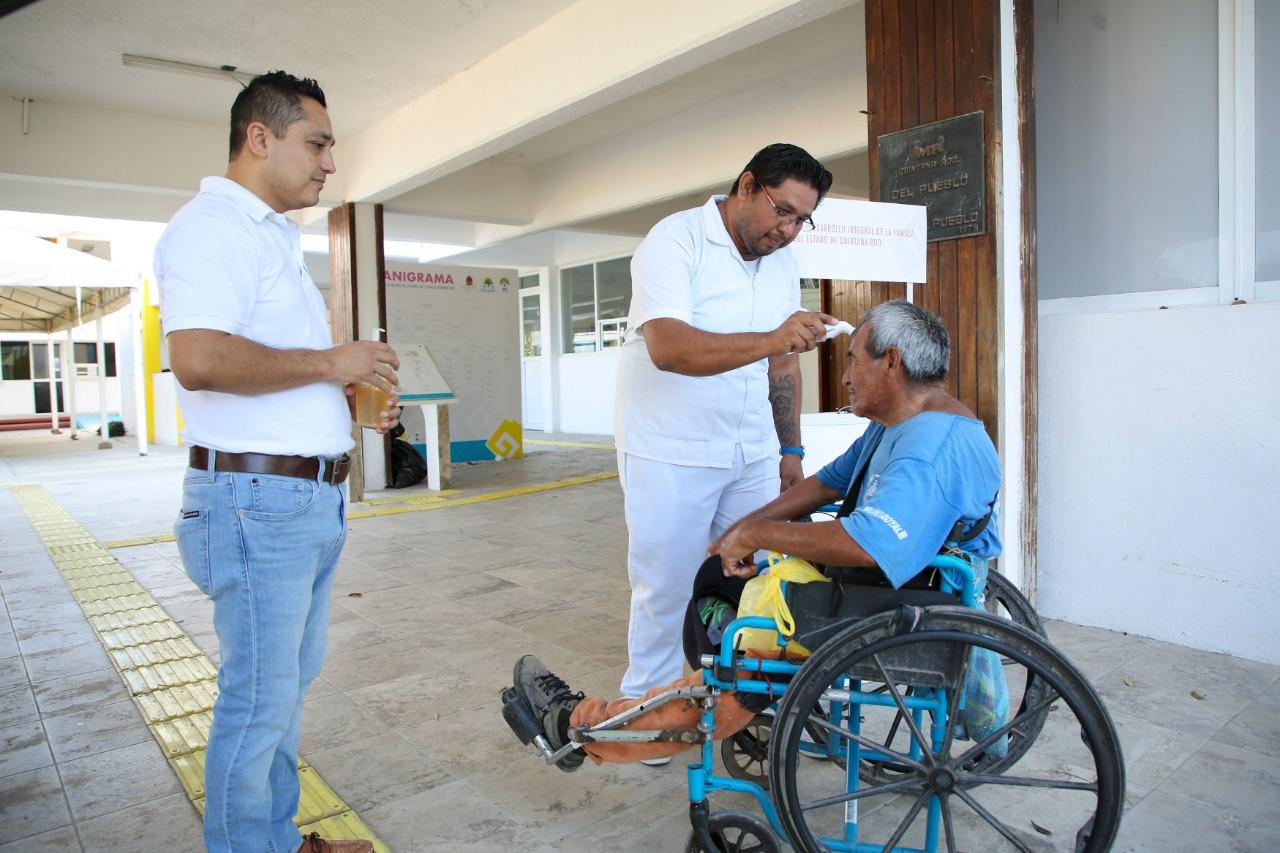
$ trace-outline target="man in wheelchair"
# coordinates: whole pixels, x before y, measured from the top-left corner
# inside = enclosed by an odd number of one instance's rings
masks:
[[[942,386],[949,366],[949,337],[939,318],[905,301],[890,301],[863,313],[849,347],[849,365],[843,378],[853,412],[873,422],[841,457],[735,524],[709,547],[709,558],[697,575],[686,628],[686,647],[694,673],[639,698],[608,700],[576,693],[532,656],[523,656],[515,665],[513,686],[504,691],[504,716],[525,744],[539,737],[554,754],[571,742],[570,730],[599,724],[669,691],[702,684],[696,651],[719,601],[735,608],[746,580],[757,573],[755,554],[774,550],[821,565],[834,583],[792,587],[806,592],[788,601],[799,635],[807,628],[812,636],[852,613],[876,611],[876,599],[904,588],[928,586],[916,575],[949,542],[962,541],[965,554],[982,562],[1000,553],[997,525],[991,524],[1000,478],[999,457],[980,420]],[[565,752],[555,763],[570,772],[582,764],[584,751],[598,763],[660,758],[688,749],[697,740],[678,736],[699,731],[700,708],[688,700],[659,703],[629,720],[623,728],[668,733],[660,742],[591,742]],[[739,691],[720,694],[714,709],[714,735],[718,740],[738,732],[771,701],[766,695]],[[895,598],[923,605],[948,601],[942,592],[920,587]],[[833,520],[809,521],[809,514],[843,498],[842,509]]]

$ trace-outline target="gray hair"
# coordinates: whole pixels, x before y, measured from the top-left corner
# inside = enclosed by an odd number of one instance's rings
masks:
[[[861,315],[857,325],[871,324],[866,343],[873,357],[880,359],[891,346],[899,350],[905,372],[911,380],[919,382],[936,382],[946,377],[950,359],[949,336],[939,317],[904,300],[894,300],[879,304]]]

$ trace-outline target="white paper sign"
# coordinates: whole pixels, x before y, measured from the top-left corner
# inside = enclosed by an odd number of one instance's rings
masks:
[[[849,280],[924,283],[926,275],[926,210],[925,206],[827,198],[814,212],[816,228],[801,233],[792,244],[801,277]]]

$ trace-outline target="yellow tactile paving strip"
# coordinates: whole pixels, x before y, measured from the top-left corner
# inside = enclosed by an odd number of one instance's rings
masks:
[[[418,512],[451,507],[471,505],[590,483],[618,477],[617,471],[591,474],[464,497],[455,497],[461,490],[448,490],[404,498],[381,498],[354,505],[348,513],[348,519],[352,520]],[[124,548],[156,543],[174,541],[172,533],[146,536],[100,543],[101,547],[108,549]]]
[[[606,450],[612,451],[617,450],[615,446],[610,444],[575,442],[554,440],[534,439],[525,438],[523,444],[589,449]]]
[[[216,666],[116,559],[38,485],[14,485],[10,489],[87,617],[195,808],[204,812],[204,758],[213,704],[217,695]],[[371,840],[379,853],[390,851],[305,761],[300,762],[301,794],[297,822],[304,834],[315,831],[328,838],[361,838]]]

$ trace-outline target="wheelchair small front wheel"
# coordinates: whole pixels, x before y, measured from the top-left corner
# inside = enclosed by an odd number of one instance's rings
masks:
[[[696,831],[691,833],[685,847],[685,853],[780,853],[780,842],[766,821],[752,814],[733,810],[726,810],[712,813],[708,819],[711,838],[716,845],[715,850],[707,850],[697,837]]]
[[[721,741],[721,758],[726,770],[732,777],[756,783],[768,791],[767,761],[774,720],[772,716],[758,713],[742,730]]]

